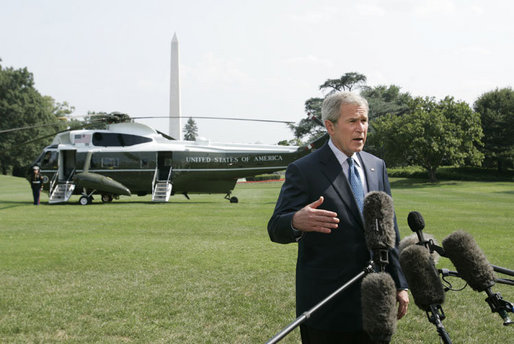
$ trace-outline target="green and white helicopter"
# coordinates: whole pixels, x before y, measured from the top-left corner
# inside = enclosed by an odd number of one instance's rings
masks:
[[[132,122],[110,123],[106,129],[83,129],[66,131],[57,134],[50,145],[46,147],[32,165],[38,165],[44,178],[44,188],[49,194],[49,204],[68,202],[73,195],[80,195],[79,203],[83,205],[91,204],[94,195],[101,195],[102,202],[109,202],[120,196],[143,195],[151,194],[153,202],[167,202],[172,194],[184,194],[189,200],[189,194],[198,193],[223,194],[232,203],[238,203],[237,197],[231,195],[238,180],[242,178],[284,170],[288,164],[318,148],[326,141],[327,137],[323,136],[304,146],[291,146],[252,144],[219,143],[201,139],[194,141],[179,141],[155,130],[148,125]]]

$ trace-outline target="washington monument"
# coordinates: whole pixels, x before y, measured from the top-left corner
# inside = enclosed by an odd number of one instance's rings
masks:
[[[175,32],[173,36],[171,43],[171,57],[170,80],[170,90],[169,131],[169,135],[177,140],[182,140],[182,131],[180,103],[180,96],[179,73],[179,53],[178,40]]]

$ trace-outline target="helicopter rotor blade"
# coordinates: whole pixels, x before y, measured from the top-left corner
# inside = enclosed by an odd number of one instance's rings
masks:
[[[248,118],[240,117],[225,117],[203,116],[143,116],[131,117],[127,115],[126,120],[145,119],[155,119],[178,118],[182,118],[186,119],[193,118],[197,119],[220,120],[245,121],[275,123],[294,124],[295,122],[291,121],[287,121],[267,119]],[[91,120],[86,123],[83,123],[78,126],[68,127],[67,129],[59,131],[49,135],[39,137],[22,143],[23,144],[29,144],[55,135],[64,132],[83,128],[100,123],[109,123],[109,114],[88,114],[90,115],[68,117],[71,119],[75,119],[85,117],[89,117]],[[49,123],[45,124],[6,129],[0,130],[0,134],[25,130],[44,127],[57,126],[59,123]],[[116,121],[116,117],[117,113],[114,113],[111,118]],[[63,120],[67,118],[59,118]],[[172,139],[174,138],[166,137]]]
[[[276,123],[280,123],[291,124],[296,122],[290,121],[277,120],[265,119],[248,118],[228,117],[224,117],[202,116],[150,116],[146,117],[142,116],[136,117],[131,117],[131,119],[154,119],[177,118],[182,118],[187,119],[191,118],[196,119],[202,119],[225,120],[246,121],[265,122]]]
[[[14,128],[0,130],[0,134],[6,133],[8,132],[12,132],[24,130],[39,128],[44,127],[53,126],[57,126],[60,124],[58,123],[49,123],[51,124],[46,123],[48,124],[44,124],[29,126]]]

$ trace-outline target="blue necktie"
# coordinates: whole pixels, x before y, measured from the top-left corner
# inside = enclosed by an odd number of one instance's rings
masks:
[[[362,183],[357,169],[352,158],[350,156],[347,160],[349,166],[348,175],[348,179],[359,208],[362,213],[363,208],[364,194]]]

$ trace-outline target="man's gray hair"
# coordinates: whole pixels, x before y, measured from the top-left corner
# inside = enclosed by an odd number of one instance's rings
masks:
[[[369,108],[367,100],[361,96],[355,93],[347,92],[337,92],[326,97],[323,102],[321,110],[323,123],[325,120],[329,120],[334,123],[339,119],[341,106],[345,104],[355,104],[361,106],[365,108],[367,113],[369,110]]]

